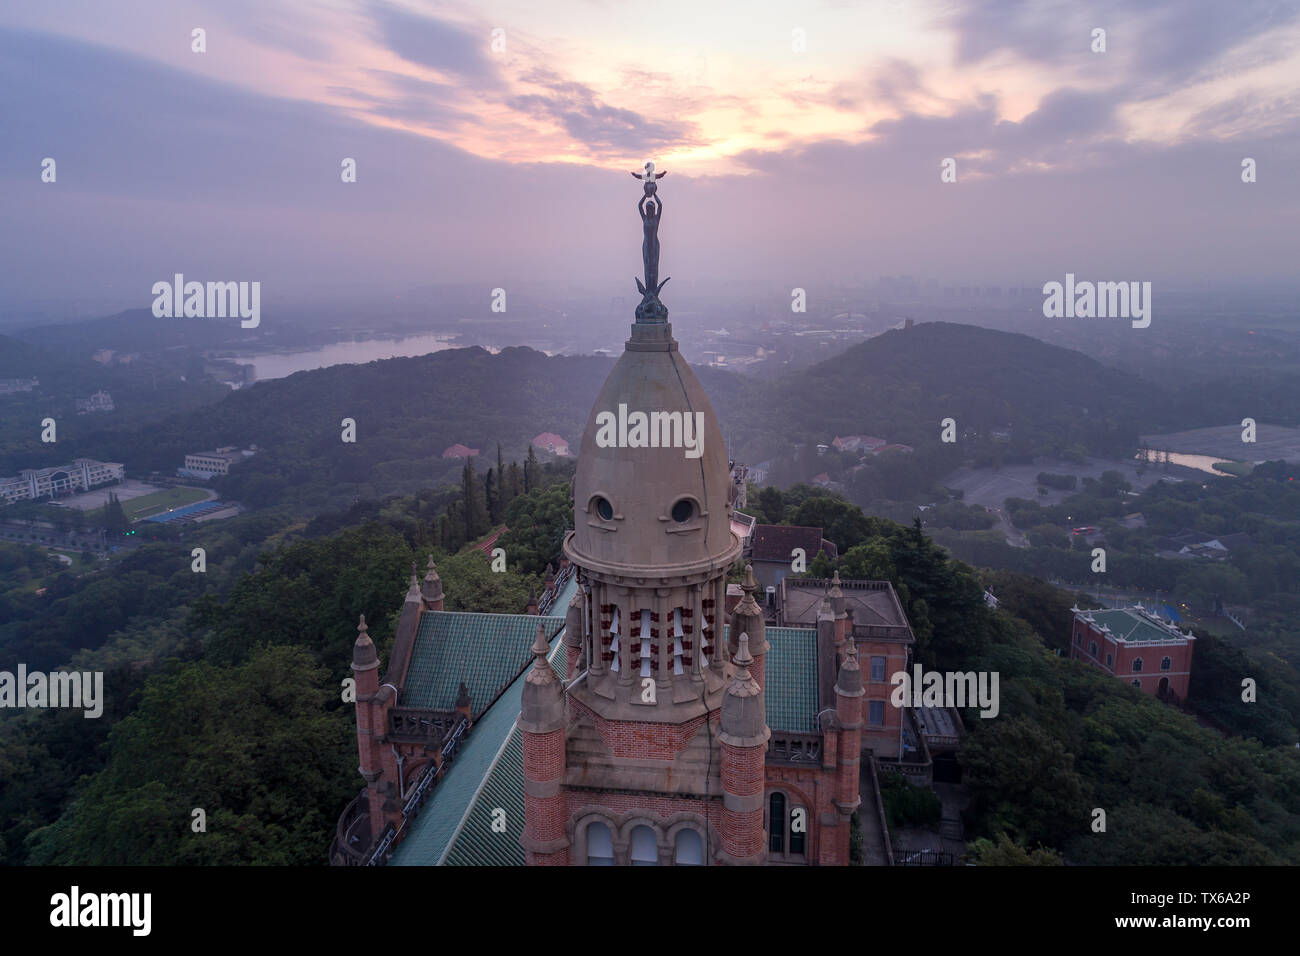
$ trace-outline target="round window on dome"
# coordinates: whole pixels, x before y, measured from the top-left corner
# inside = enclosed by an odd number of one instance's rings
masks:
[[[695,514],[695,510],[694,503],[688,499],[680,499],[674,505],[671,512],[671,516],[674,521],[678,523],[684,523],[690,520]]]
[[[610,502],[605,497],[597,497],[594,501],[594,509],[597,514],[602,520],[609,521],[613,519],[614,515],[614,511]]]

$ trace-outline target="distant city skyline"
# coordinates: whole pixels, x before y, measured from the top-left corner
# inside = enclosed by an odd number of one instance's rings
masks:
[[[1151,281],[1156,289],[1296,282],[1294,237],[1300,221],[1300,24],[1296,11],[1268,3],[1167,2],[1147,5],[1018,3],[743,4],[499,3],[487,14],[469,4],[185,2],[8,7],[0,17],[0,109],[8,133],[0,142],[0,196],[7,223],[0,241],[0,312],[76,300],[148,308],[153,284],[181,272],[200,281],[261,281],[268,323],[279,308],[346,295],[361,301],[447,283],[570,283],[596,290],[621,281],[630,300],[639,263],[638,187],[627,174],[650,158],[664,170],[663,266],[669,310],[687,282],[749,282],[776,287],[851,286],[898,274],[968,285],[1039,285],[1070,272],[1094,280]],[[956,159],[956,183],[939,181],[944,159]],[[357,182],[341,182],[343,159],[356,159]],[[43,158],[57,161],[57,181],[41,182]],[[1257,163],[1257,182],[1241,182],[1245,157]],[[192,52],[192,29],[204,29],[206,53]],[[1106,52],[1092,52],[1094,29],[1106,30]]]

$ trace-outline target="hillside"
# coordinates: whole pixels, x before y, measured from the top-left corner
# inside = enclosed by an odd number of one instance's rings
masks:
[[[213,405],[163,414],[146,428],[105,418],[69,422],[56,449],[25,439],[2,448],[16,464],[49,464],[77,455],[124,462],[131,474],[174,470],[188,451],[224,445],[258,446],[260,452],[223,482],[222,493],[254,506],[284,504],[302,512],[344,504],[354,498],[401,493],[459,478],[459,462],[441,460],[442,449],[459,442],[493,457],[499,441],[508,457],[522,457],[527,441],[542,430],[560,433],[575,446],[611,360],[592,356],[548,356],[527,348],[509,348],[496,355],[474,347],[299,373],[227,394]],[[931,483],[966,455],[1014,457],[1069,454],[1121,455],[1136,445],[1139,430],[1179,426],[1166,392],[1084,356],[1022,335],[948,323],[933,323],[886,333],[804,371],[760,381],[717,369],[698,369],[734,453],[740,460],[793,459],[794,446],[828,441],[837,434],[872,434],[917,448],[908,462],[893,462],[878,482],[861,475],[864,491],[854,499],[895,498]],[[940,420],[955,418],[959,433],[976,429],[956,446],[939,443]],[[1005,446],[992,443],[988,429],[1010,425],[1013,437]],[[348,445],[340,439],[343,418],[355,419],[357,442]],[[813,477],[810,473],[774,476],[784,483]]]
[[[824,440],[836,435],[870,434],[917,446],[939,441],[940,421],[948,416],[956,420],[959,434],[971,426],[982,434],[989,428],[1012,426],[1012,452],[1080,443],[1096,454],[1125,451],[1137,442],[1138,421],[1162,420],[1169,403],[1165,393],[1131,374],[1119,372],[1077,352],[1044,343],[1030,336],[950,323],[927,323],[889,332],[859,344],[782,382],[783,420],[793,435]]]

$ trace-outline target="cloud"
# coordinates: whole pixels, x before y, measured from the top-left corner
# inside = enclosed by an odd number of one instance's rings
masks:
[[[411,63],[449,75],[482,89],[499,87],[501,83],[496,64],[484,54],[490,39],[486,31],[481,36],[462,27],[439,19],[417,15],[385,4],[373,4],[370,9],[371,18],[379,33],[378,39],[392,51]]]
[[[1056,64],[1104,56],[1111,59],[1096,62],[1110,68],[1126,63],[1124,78],[1141,83],[1149,95],[1166,92],[1171,85],[1183,83],[1240,44],[1297,20],[1300,8],[1270,0],[1164,0],[1135,6],[1130,0],[1111,0],[1083,5],[1067,0],[970,0],[954,6],[950,20],[936,21],[937,25],[949,25],[956,35],[956,63],[965,66],[980,63],[1005,50],[1032,62]],[[1091,32],[1095,27],[1107,30],[1107,54],[1094,54],[1090,52]]]
[[[593,90],[585,84],[564,80],[549,71],[533,70],[523,78],[525,82],[544,88],[546,93],[522,93],[507,98],[506,105],[540,121],[557,123],[575,140],[598,156],[613,156],[649,154],[665,147],[683,148],[701,141],[695,123],[656,119],[641,112],[611,106],[601,102]]]

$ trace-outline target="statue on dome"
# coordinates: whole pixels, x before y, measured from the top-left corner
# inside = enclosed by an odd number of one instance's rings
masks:
[[[659,242],[657,232],[662,213],[662,199],[657,196],[657,180],[665,176],[665,172],[655,172],[653,162],[646,162],[644,173],[632,172],[633,177],[643,181],[643,195],[638,204],[638,208],[643,224],[643,262],[646,280],[637,279],[637,287],[643,298],[636,310],[636,320],[644,322],[666,322],[668,313],[658,297],[660,291],[669,279],[658,282],[659,258]]]

